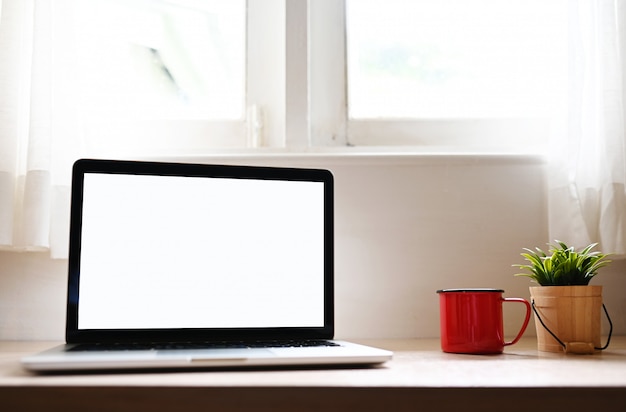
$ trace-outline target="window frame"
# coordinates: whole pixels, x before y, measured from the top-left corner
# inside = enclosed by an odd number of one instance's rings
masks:
[[[309,0],[310,37],[311,123],[311,145],[316,147],[333,146],[348,146],[367,150],[376,149],[386,151],[422,151],[506,153],[522,153],[537,154],[542,153],[549,139],[551,124],[547,118],[531,118],[527,117],[509,118],[427,119],[382,118],[378,119],[350,119],[348,115],[346,0]]]
[[[346,147],[353,153],[361,151],[443,152],[540,153],[548,140],[550,126],[545,119],[350,119],[348,115],[346,28],[346,0],[246,0],[246,35],[245,110],[241,119],[220,121],[186,118],[133,119],[98,119],[87,127],[89,133],[142,136],[125,154],[129,156],[191,156],[218,151],[236,152],[275,151],[302,152],[333,150]],[[59,135],[69,132],[67,124],[72,124],[72,110],[54,115]],[[68,0],[55,1],[56,13],[62,12]],[[103,154],[101,147],[86,147],[99,155]],[[67,90],[61,82],[56,90]],[[56,25],[62,32],[62,25]]]
[[[66,47],[56,47],[55,52],[56,63],[53,87],[54,100],[53,109],[53,129],[55,135],[74,140],[80,143],[82,156],[123,156],[134,157],[171,155],[176,156],[187,156],[219,149],[233,151],[244,149],[252,145],[254,134],[260,131],[248,127],[249,119],[257,114],[249,108],[252,101],[263,101],[258,91],[250,87],[257,83],[251,80],[263,69],[261,59],[249,59],[250,36],[257,36],[256,45],[261,44],[267,49],[266,43],[272,38],[273,33],[266,31],[251,31],[248,27],[253,19],[246,18],[246,66],[244,75],[245,93],[241,118],[233,120],[217,120],[203,119],[193,115],[138,115],[113,111],[97,112],[81,114],[72,93],[66,92],[73,89],[71,70],[65,70],[72,58],[73,29],[71,23],[74,13],[74,4],[72,0],[59,0],[54,2],[52,13],[55,43],[70,45]],[[118,140],[118,144],[108,147],[109,143]],[[81,124],[75,123],[78,117]]]

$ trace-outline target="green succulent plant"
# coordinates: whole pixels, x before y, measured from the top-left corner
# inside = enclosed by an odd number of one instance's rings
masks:
[[[562,242],[556,241],[557,245],[550,244],[548,254],[539,248],[535,248],[535,251],[525,248],[526,252],[521,254],[530,264],[515,264],[514,267],[518,267],[529,272],[515,274],[515,276],[524,276],[543,286],[588,285],[599,269],[612,262],[606,258],[610,255],[591,250],[598,244],[591,244],[578,251]]]

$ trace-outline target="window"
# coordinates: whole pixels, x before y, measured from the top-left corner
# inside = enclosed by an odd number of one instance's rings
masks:
[[[79,59],[74,60],[74,66],[79,74],[77,82],[84,112],[127,113],[134,115],[152,115],[173,118],[235,120],[243,118],[245,101],[245,2],[241,0],[225,2],[217,1],[114,1],[93,0],[76,2],[74,45]]]
[[[120,155],[155,154],[186,154],[211,147],[240,147],[246,145],[246,4],[246,0],[157,0],[153,1],[133,0],[61,0],[54,3],[55,68],[54,81],[57,133],[72,134],[67,125],[73,125],[84,150],[88,153]]]
[[[386,0],[383,5],[380,0],[347,0],[347,66],[349,113],[350,119],[385,118],[447,119],[480,118],[499,118],[548,115],[566,88],[565,46],[566,20],[565,7],[557,1],[501,0],[412,0]]]
[[[412,1],[346,0],[348,141],[356,145],[373,145],[388,144],[476,148],[491,150],[510,150],[516,146],[526,151],[530,145],[545,145],[554,111],[563,103],[567,82],[567,6],[563,0],[506,0],[416,0]]]
[[[562,100],[567,78],[565,72],[567,13],[566,0],[288,0],[170,0],[148,1],[60,0],[55,2],[57,44],[56,59],[62,69],[56,75],[57,133],[71,133],[71,119],[80,118],[86,151],[120,153],[150,155],[182,155],[220,148],[273,147],[297,150],[333,146],[399,146],[501,150],[545,144],[551,114]]]

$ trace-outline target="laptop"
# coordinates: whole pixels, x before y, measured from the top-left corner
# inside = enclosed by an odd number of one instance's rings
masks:
[[[320,365],[376,365],[392,359],[389,351],[334,339],[333,253],[333,175],[327,170],[313,169],[80,159],[73,166],[66,331],[66,344],[21,359],[22,367],[37,372],[124,369],[202,368],[242,368]]]

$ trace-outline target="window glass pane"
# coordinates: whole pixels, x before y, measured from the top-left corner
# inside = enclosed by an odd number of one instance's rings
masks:
[[[563,0],[347,0],[347,46],[349,118],[461,118],[527,116],[542,116],[551,111],[564,95],[566,80],[566,60],[567,6]]]
[[[87,112],[104,113],[113,112],[130,114],[165,116],[169,118],[226,119],[242,119],[245,103],[245,0],[79,0],[74,3],[74,65],[76,92],[81,102],[80,107]]]

